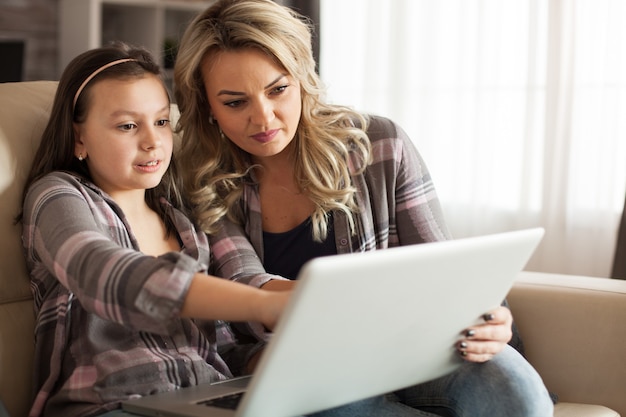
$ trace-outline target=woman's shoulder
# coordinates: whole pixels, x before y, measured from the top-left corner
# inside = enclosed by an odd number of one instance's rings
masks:
[[[364,135],[362,142],[367,144],[367,155],[364,159],[361,152],[363,148],[354,143],[351,144],[350,151],[350,155],[352,167],[352,172],[358,172],[365,168],[371,171],[372,165],[395,163],[394,161],[401,157],[403,151],[405,139],[402,129],[390,118],[373,114],[363,113],[361,118],[354,118],[352,121],[354,127],[363,131]]]
[[[372,142],[383,139],[389,139],[398,138],[400,129],[399,125],[391,119],[384,116],[368,114],[366,115],[368,124],[365,131]]]
[[[371,149],[373,161],[388,160],[399,158],[408,150],[414,148],[413,143],[401,126],[390,118],[377,115],[368,115],[368,124],[366,129],[366,133],[371,145]]]

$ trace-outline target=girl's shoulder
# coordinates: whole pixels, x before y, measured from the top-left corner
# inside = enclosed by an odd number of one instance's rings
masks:
[[[85,178],[77,174],[66,171],[54,171],[47,174],[33,182],[28,189],[26,197],[37,198],[44,195],[53,194],[58,195],[66,193],[74,194],[79,193],[84,195],[87,194],[101,195],[101,192],[95,185]]]
[[[82,177],[77,174],[67,171],[52,171],[33,182],[33,186],[41,184],[50,185],[70,185],[85,184],[86,180]]]

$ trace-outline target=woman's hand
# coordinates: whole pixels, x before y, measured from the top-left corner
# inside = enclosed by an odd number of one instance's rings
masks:
[[[466,329],[461,340],[457,344],[457,348],[463,358],[468,361],[473,362],[484,362],[489,360],[502,350],[510,340],[512,336],[512,332],[511,328],[513,319],[510,310],[505,307],[500,307],[483,315],[484,323]]]

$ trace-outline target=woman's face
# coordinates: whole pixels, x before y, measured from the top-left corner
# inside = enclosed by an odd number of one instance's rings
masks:
[[[201,66],[201,70],[208,100],[213,116],[225,135],[240,148],[252,155],[255,161],[261,163],[268,158],[286,154],[285,150],[293,140],[297,129],[301,113],[301,99],[299,82],[291,76],[264,53],[255,49],[243,49],[245,50],[220,52],[205,58]]]
[[[170,107],[166,91],[158,76],[148,75],[141,78],[119,79],[107,79],[99,81],[91,87],[86,118],[84,122],[74,125],[76,139],[75,155],[85,157],[93,182],[114,198],[121,192],[132,191],[141,191],[157,186],[170,164],[173,146],[172,130],[169,123]]]

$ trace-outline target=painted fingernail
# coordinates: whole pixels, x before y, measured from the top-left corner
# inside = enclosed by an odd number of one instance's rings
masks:
[[[460,342],[459,344],[459,348],[461,349],[464,349],[468,347],[466,346],[468,346],[466,342],[462,341],[464,342]]]
[[[467,356],[467,352],[466,351],[462,351],[461,350],[460,355],[464,357]]]
[[[494,314],[490,313],[487,313],[483,315],[483,319],[486,321],[490,321],[494,319],[495,318]]]
[[[471,337],[475,335],[475,330],[471,329],[470,329],[466,331],[465,334],[466,337]]]

